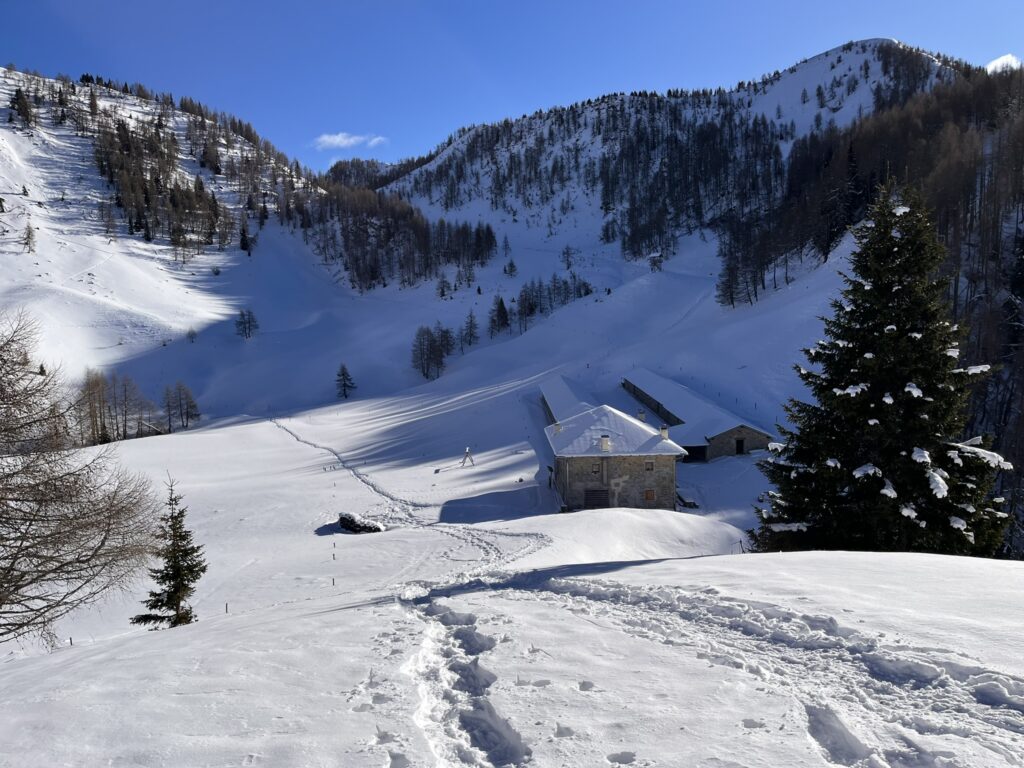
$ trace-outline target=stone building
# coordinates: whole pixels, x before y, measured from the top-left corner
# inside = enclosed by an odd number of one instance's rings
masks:
[[[707,461],[724,456],[743,454],[765,449],[772,438],[768,432],[743,421],[725,409],[705,399],[685,386],[645,369],[635,369],[623,378],[622,386],[636,399],[670,426],[669,436],[687,451],[686,461]]]
[[[659,430],[610,406],[602,405],[576,414],[563,421],[557,421],[546,428],[545,432],[555,457],[553,484],[568,509],[616,507],[676,509],[676,461],[686,452],[667,436],[667,426]]]

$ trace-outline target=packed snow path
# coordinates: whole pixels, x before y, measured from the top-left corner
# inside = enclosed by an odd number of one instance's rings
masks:
[[[498,677],[480,663],[480,656],[495,647],[496,641],[476,629],[476,616],[470,613],[459,613],[429,600],[416,611],[426,624],[421,648],[402,669],[415,681],[421,702],[413,718],[429,744],[437,765],[446,767],[466,765],[487,766],[520,765],[529,759],[531,751],[513,725],[496,711],[486,693]]]

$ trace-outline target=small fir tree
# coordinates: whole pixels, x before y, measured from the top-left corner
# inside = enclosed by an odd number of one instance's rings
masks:
[[[464,352],[467,347],[471,347],[479,341],[479,333],[478,324],[472,308],[468,314],[460,334],[460,351]]]
[[[181,506],[182,496],[175,492],[174,481],[170,480],[168,484],[167,514],[162,517],[159,534],[161,545],[157,553],[163,562],[162,566],[149,571],[159,588],[149,592],[149,598],[142,602],[150,612],[137,615],[131,619],[131,624],[151,626],[156,629],[162,625],[173,627],[193,623],[197,619],[188,601],[194,593],[196,584],[207,570],[202,546],[194,544],[192,532],[185,527],[186,507]]]
[[[437,282],[436,287],[436,293],[439,298],[444,298],[451,292],[452,286],[444,273],[442,273]]]
[[[246,252],[248,256],[251,256],[251,252],[252,246],[248,230],[247,220],[247,216],[243,215],[241,223],[239,245],[240,249]]]
[[[348,370],[346,365],[342,362],[336,377],[337,392],[340,399],[348,399],[350,392],[357,388]]]
[[[804,351],[814,370],[796,369],[813,396],[813,402],[791,401],[786,409],[794,429],[779,428],[786,443],[772,445],[774,455],[760,465],[774,485],[754,538],[759,550],[796,549],[912,550],[965,554],[990,554],[999,545],[1007,517],[988,497],[996,471],[1010,467],[1001,457],[980,447],[981,439],[962,440],[970,381],[989,366],[964,366],[958,361],[960,332],[945,319],[950,315],[942,283],[934,277],[944,255],[919,196],[884,189],[865,224],[855,232],[857,245],[840,299],[833,302],[834,317],[824,319],[827,339]]]
[[[488,318],[488,328],[489,336],[493,338],[500,331],[510,326],[510,318],[507,306],[505,304],[502,297],[496,295]]]
[[[24,125],[29,126],[33,124],[35,120],[34,110],[26,93],[20,87],[15,89],[14,93],[10,100],[10,108],[19,115]]]

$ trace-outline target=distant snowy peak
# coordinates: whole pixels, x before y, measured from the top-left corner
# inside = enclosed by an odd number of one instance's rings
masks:
[[[990,74],[1011,69],[1020,69],[1024,64],[1018,57],[1011,53],[1008,53],[989,62],[985,67],[986,71]]]
[[[393,178],[384,188],[408,200],[432,218],[456,217],[497,222],[515,244],[539,230],[549,244],[588,248],[617,243],[630,260],[672,254],[676,235],[703,226],[730,211],[765,206],[782,194],[786,160],[796,142],[816,133],[845,128],[877,111],[896,105],[957,76],[947,59],[892,41],[878,38],[845,44],[776,72],[726,88],[684,91],[616,93],[499,122],[466,127],[426,161]]]

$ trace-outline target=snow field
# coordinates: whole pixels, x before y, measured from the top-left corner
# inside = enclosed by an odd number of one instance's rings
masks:
[[[31,132],[0,127],[0,191],[9,205],[11,232],[0,241],[0,307],[24,306],[41,321],[43,349],[73,377],[87,366],[109,366],[134,377],[151,397],[180,378],[215,422],[199,430],[119,444],[121,462],[159,482],[173,475],[210,566],[195,595],[198,625],[151,634],[128,626],[148,587],[145,581],[56,627],[62,646],[45,656],[38,647],[0,648],[0,766],[96,765],[547,766],[1012,766],[1024,764],[1024,674],[1019,647],[1024,573],[1018,564],[910,555],[833,553],[738,555],[764,482],[751,457],[679,466],[679,486],[697,514],[621,509],[559,515],[547,482],[548,451],[536,384],[554,372],[566,375],[600,401],[633,413],[639,405],[618,385],[623,372],[640,365],[677,380],[753,423],[780,421],[782,401],[802,391],[791,366],[819,334],[851,242],[845,240],[822,269],[803,264],[798,279],[750,307],[722,308],[714,300],[716,243],[706,232],[685,237],[660,274],[596,242],[596,212],[581,203],[553,237],[526,217],[493,221],[500,240],[507,229],[520,277],[501,275],[502,255],[476,272],[482,293],[465,289],[440,302],[431,284],[355,294],[319,263],[299,237],[269,222],[251,259],[231,248],[176,266],[164,247],[102,235],[94,207],[107,192],[96,178],[87,141],[45,124]],[[581,249],[576,268],[597,290],[513,336],[502,335],[452,359],[441,379],[425,383],[409,366],[409,345],[419,324],[460,324],[471,307],[483,325],[494,294],[515,295],[523,281],[562,273],[557,254],[566,243]],[[385,523],[385,533],[345,536],[336,526],[339,511]],[[344,360],[359,386],[354,400],[333,403],[333,375]],[[248,344],[233,334],[232,316],[247,306],[258,316],[262,331]],[[768,94],[793,96],[812,78],[784,73]],[[15,239],[31,213],[38,252],[25,255]],[[148,106],[120,98],[118,108],[143,116]],[[839,115],[851,120],[865,84]],[[0,99],[8,100],[14,80],[3,75]],[[467,444],[477,464],[459,466]],[[807,63],[832,72],[827,56]],[[207,176],[223,203],[232,197]],[[466,207],[466,219],[494,213]]]
[[[994,620],[985,605],[967,610],[962,596],[928,591],[933,603],[914,610],[915,622],[886,615],[902,599],[913,606],[922,580],[953,564],[943,557],[838,553],[800,555],[766,555],[552,568],[513,576],[504,582],[447,591],[449,609],[506,632],[485,659],[494,678],[490,700],[516,724],[542,765],[615,763],[621,754],[637,765],[817,765],[900,766],[923,765],[1020,765],[1024,735],[1022,731],[1019,660],[998,672],[948,641],[965,635],[958,623],[985,619],[990,632],[976,635],[988,658],[999,658],[1017,644],[1010,634],[1020,618],[1016,611],[1008,621]],[[900,582],[882,602],[872,592],[880,566],[901,574]],[[1020,571],[989,600],[1005,606],[1020,584]],[[789,582],[798,595],[789,607],[777,599]],[[848,606],[836,611],[821,610],[823,602]],[[724,582],[737,591],[731,594],[710,585]],[[895,623],[905,636],[878,629]],[[948,626],[943,608],[960,619]],[[746,595],[770,595],[767,602]]]

